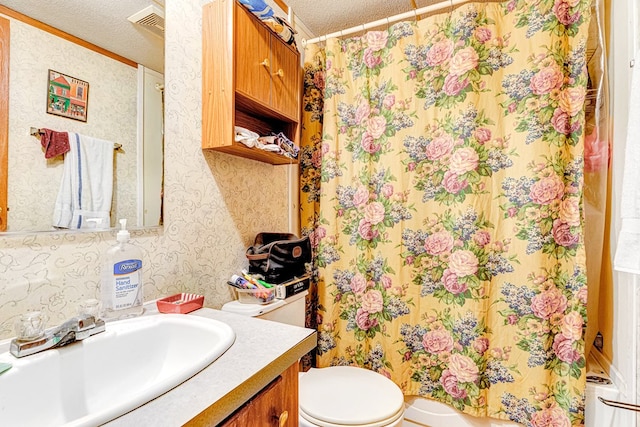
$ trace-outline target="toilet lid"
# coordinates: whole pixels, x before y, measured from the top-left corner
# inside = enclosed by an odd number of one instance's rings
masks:
[[[403,394],[399,387],[389,379],[382,375],[366,369],[349,366],[338,366],[318,369],[311,369],[301,376],[299,383],[299,406],[302,416],[308,415],[309,417],[326,423],[349,426],[374,424],[397,417],[404,410],[404,399]]]
[[[277,299],[267,304],[258,304],[242,303],[237,300],[231,301],[224,304],[220,310],[230,312],[247,316],[256,317],[264,314],[283,306],[287,304],[284,300]]]

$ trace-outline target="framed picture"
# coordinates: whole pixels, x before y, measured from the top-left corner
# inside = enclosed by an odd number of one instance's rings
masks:
[[[48,70],[48,78],[47,113],[85,122],[87,121],[87,115],[89,84],[88,82],[67,75],[53,70]]]

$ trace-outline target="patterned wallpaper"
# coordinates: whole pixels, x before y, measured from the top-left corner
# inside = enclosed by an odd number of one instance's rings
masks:
[[[128,218],[132,224],[136,217],[136,190],[137,70],[129,66],[11,18],[10,62],[9,137],[9,158],[8,231],[41,230],[50,230],[54,206],[63,170],[63,156],[45,160],[39,140],[29,135],[29,127],[48,128],[63,131],[70,131],[120,143],[124,150],[116,153],[114,157],[115,172],[113,205],[115,214],[112,218],[112,224],[117,224],[117,218]],[[87,123],[46,113],[48,68],[89,82],[89,90]]]
[[[287,166],[274,166],[219,153],[202,152],[201,147],[201,0],[166,0],[166,63],[165,70],[166,132],[165,227],[132,232],[132,238],[143,250],[145,301],[180,292],[193,292],[205,295],[205,306],[217,308],[234,297],[225,282],[230,276],[246,266],[245,250],[259,231],[287,231],[288,217]],[[16,316],[28,310],[41,309],[49,313],[51,326],[75,314],[78,302],[98,295],[102,254],[115,242],[115,232],[51,233],[0,235],[0,339],[14,335],[13,326]]]

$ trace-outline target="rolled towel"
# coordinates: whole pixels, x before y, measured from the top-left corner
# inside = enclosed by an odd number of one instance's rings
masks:
[[[250,148],[256,146],[259,136],[258,134],[243,127],[235,126],[235,141],[241,143]]]

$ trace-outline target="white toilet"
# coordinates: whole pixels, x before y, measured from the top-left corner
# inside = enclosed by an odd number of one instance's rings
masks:
[[[304,427],[396,427],[402,424],[405,404],[403,394],[399,387],[385,376],[366,369],[348,366],[336,366],[324,368],[312,368],[308,372],[300,374],[299,391],[299,426]],[[224,304],[222,310],[303,327],[305,320],[305,291],[283,300],[278,300],[266,305],[240,303],[238,300]]]

